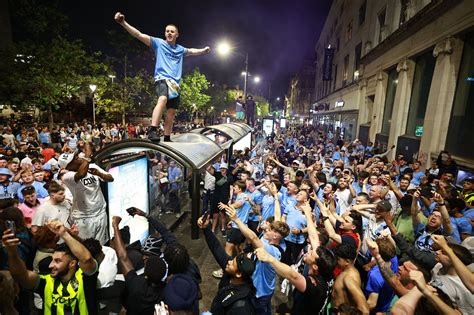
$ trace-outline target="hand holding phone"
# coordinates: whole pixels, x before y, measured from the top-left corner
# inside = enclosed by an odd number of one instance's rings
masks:
[[[16,234],[16,225],[14,221],[10,220],[6,220],[5,222],[6,226],[7,229],[12,230],[10,231],[14,234]]]
[[[127,213],[131,216],[134,216],[135,214],[135,207],[130,207],[126,209]]]

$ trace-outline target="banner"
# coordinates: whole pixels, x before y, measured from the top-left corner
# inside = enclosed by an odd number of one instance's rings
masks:
[[[334,49],[332,48],[329,48],[325,49],[323,68],[323,81],[331,81],[332,79],[332,70],[334,54]]]

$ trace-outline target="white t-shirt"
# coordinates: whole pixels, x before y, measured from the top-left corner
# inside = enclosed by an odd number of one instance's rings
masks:
[[[432,278],[430,284],[440,289],[449,296],[452,301],[457,305],[463,314],[474,314],[474,296],[466,287],[462,282],[459,276],[455,275],[443,274],[441,273],[442,265],[441,263],[437,263],[432,270]]]
[[[66,201],[66,200],[59,204],[52,204],[50,200],[42,204],[36,211],[32,218],[32,225],[39,226],[43,226],[47,222],[53,220],[58,220],[64,224],[65,226],[69,227],[69,224],[67,222],[70,212],[71,207],[70,203]]]
[[[105,256],[99,267],[98,284],[97,288],[105,288],[109,287],[113,285],[117,274],[117,267],[118,259],[115,250],[111,248],[106,246],[102,246],[102,251]]]
[[[367,216],[368,222],[367,226],[364,231],[364,235],[363,239],[365,240],[368,238],[373,241],[375,241],[381,235],[382,231],[387,230],[387,233],[390,234],[389,229],[387,225],[384,220],[381,220],[377,221],[375,217],[375,214],[371,214],[368,218]],[[361,243],[361,247],[360,251],[362,255],[370,256],[370,255],[367,244],[365,241]]]
[[[75,218],[86,218],[95,217],[103,213],[106,209],[106,202],[100,187],[100,183],[101,179],[97,176],[96,176],[89,173],[77,182],[73,179],[76,172],[70,171],[63,175],[62,179],[63,183],[67,186],[73,195],[72,216]],[[90,164],[89,168],[95,168],[104,173],[106,172],[95,164]]]
[[[346,212],[350,210],[349,209],[351,205],[351,197],[350,190],[347,188],[343,190],[342,191],[338,189],[335,193],[336,196],[340,207],[340,211],[339,215],[343,216],[342,215]]]

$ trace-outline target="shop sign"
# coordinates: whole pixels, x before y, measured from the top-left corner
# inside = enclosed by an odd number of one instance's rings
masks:
[[[338,100],[340,101],[336,101],[335,104],[335,108],[342,107],[344,106],[344,101],[342,100]]]
[[[423,132],[423,126],[416,126],[415,129],[415,136],[420,137],[422,136]]]

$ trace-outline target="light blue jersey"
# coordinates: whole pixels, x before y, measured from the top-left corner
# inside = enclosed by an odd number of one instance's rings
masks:
[[[252,277],[253,283],[256,289],[256,297],[259,298],[265,296],[272,295],[274,291],[276,282],[276,274],[274,268],[268,263],[257,261],[255,270]],[[264,248],[268,253],[274,257],[279,261],[281,260],[281,251],[275,246],[269,244],[268,241],[263,238],[260,240],[263,242]]]
[[[241,207],[236,209],[236,212],[237,216],[240,220],[242,222],[247,225],[249,215],[251,210],[251,206],[249,202],[247,202],[244,198],[245,194],[241,192],[236,198],[235,202],[239,202],[239,201],[243,203]],[[238,227],[236,223],[232,221],[232,227],[238,229]]]
[[[180,83],[182,72],[183,58],[187,53],[188,49],[182,46],[177,44],[174,47],[161,38],[151,37],[151,46],[156,55],[156,60],[154,76],[155,81],[166,79],[173,79],[175,82]]]

